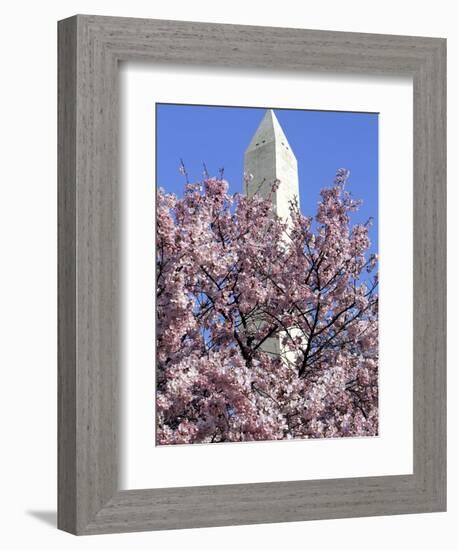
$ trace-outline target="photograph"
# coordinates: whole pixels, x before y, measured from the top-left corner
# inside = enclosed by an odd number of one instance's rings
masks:
[[[447,111],[447,97],[456,97],[458,74],[455,6],[387,1],[378,7],[361,2],[216,2],[78,1],[59,2],[9,2],[2,8],[4,49],[2,193],[2,313],[3,416],[2,545],[5,549],[86,550],[162,549],[171,550],[275,550],[300,543],[308,549],[449,550],[457,536],[458,486],[452,465],[458,462],[456,429],[458,369],[446,367],[453,344],[447,321],[457,330],[453,253],[458,216],[447,216],[447,200],[458,203],[458,185],[447,185],[447,152],[457,150],[458,134]]]
[[[156,446],[168,445],[379,436],[378,263],[378,165],[379,113],[270,108],[156,103],[156,240],[156,303],[155,372]]]

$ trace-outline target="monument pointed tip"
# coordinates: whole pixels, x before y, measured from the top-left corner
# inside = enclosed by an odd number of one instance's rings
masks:
[[[262,119],[246,151],[249,151],[262,146],[267,143],[276,142],[280,142],[287,145],[287,140],[273,109],[266,109],[266,110]]]
[[[273,109],[267,109],[264,116],[264,119],[269,119],[273,122],[274,121],[278,123],[278,120]]]

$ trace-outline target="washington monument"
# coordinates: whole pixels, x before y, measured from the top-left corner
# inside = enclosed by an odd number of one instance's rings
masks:
[[[299,205],[298,165],[297,160],[273,111],[268,109],[245,152],[244,163],[244,173],[253,175],[253,180],[244,182],[244,193],[250,196],[256,193],[265,198],[270,195],[273,182],[277,179],[281,182],[278,190],[273,193],[272,200],[276,214],[285,220],[289,219],[289,202],[296,199]]]
[[[244,161],[244,171],[247,176],[253,176],[244,179],[244,193],[249,196],[258,194],[264,198],[271,197],[275,213],[281,218],[286,221],[290,219],[290,201],[296,201],[299,207],[299,188],[297,160],[279,123],[273,111],[268,109],[245,152]],[[263,351],[274,356],[281,356],[285,361],[294,360],[294,353],[286,353],[281,342],[285,335],[282,332],[266,340],[262,346]],[[275,180],[281,180],[278,189],[272,192],[272,185]]]

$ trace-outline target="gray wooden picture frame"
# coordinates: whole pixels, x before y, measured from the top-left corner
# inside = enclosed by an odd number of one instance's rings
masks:
[[[59,254],[58,445],[58,528],[77,534],[89,534],[306,520],[318,519],[444,511],[446,507],[446,128],[446,40],[437,38],[398,36],[78,15],[58,23],[59,76],[58,161]],[[140,60],[161,64],[259,68],[294,71],[321,71],[369,74],[409,74],[414,80],[414,388],[413,475],[403,475],[194,487],[133,490],[118,490],[118,334],[119,330],[118,147],[118,62]]]

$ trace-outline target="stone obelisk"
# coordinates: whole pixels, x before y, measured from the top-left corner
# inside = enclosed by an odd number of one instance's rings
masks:
[[[298,168],[297,160],[273,111],[268,109],[245,152],[244,169],[246,175],[252,175],[254,179],[245,178],[244,185],[244,193],[250,196],[257,193],[265,198],[270,195],[273,182],[277,179],[281,182],[279,188],[272,194],[272,201],[277,215],[285,220],[289,218],[289,202],[295,198],[299,202]]]
[[[289,202],[296,199],[299,206],[299,188],[297,160],[275,115],[273,110],[267,110],[261,122],[245,152],[244,163],[244,194],[251,196],[256,193],[265,198],[270,196],[276,213],[281,218],[287,221],[290,217]],[[281,333],[263,342],[262,350],[275,356],[282,356],[284,360],[295,360],[291,353],[285,353],[281,342],[285,334]],[[280,184],[277,190],[272,193],[272,185],[275,180],[280,180]]]

